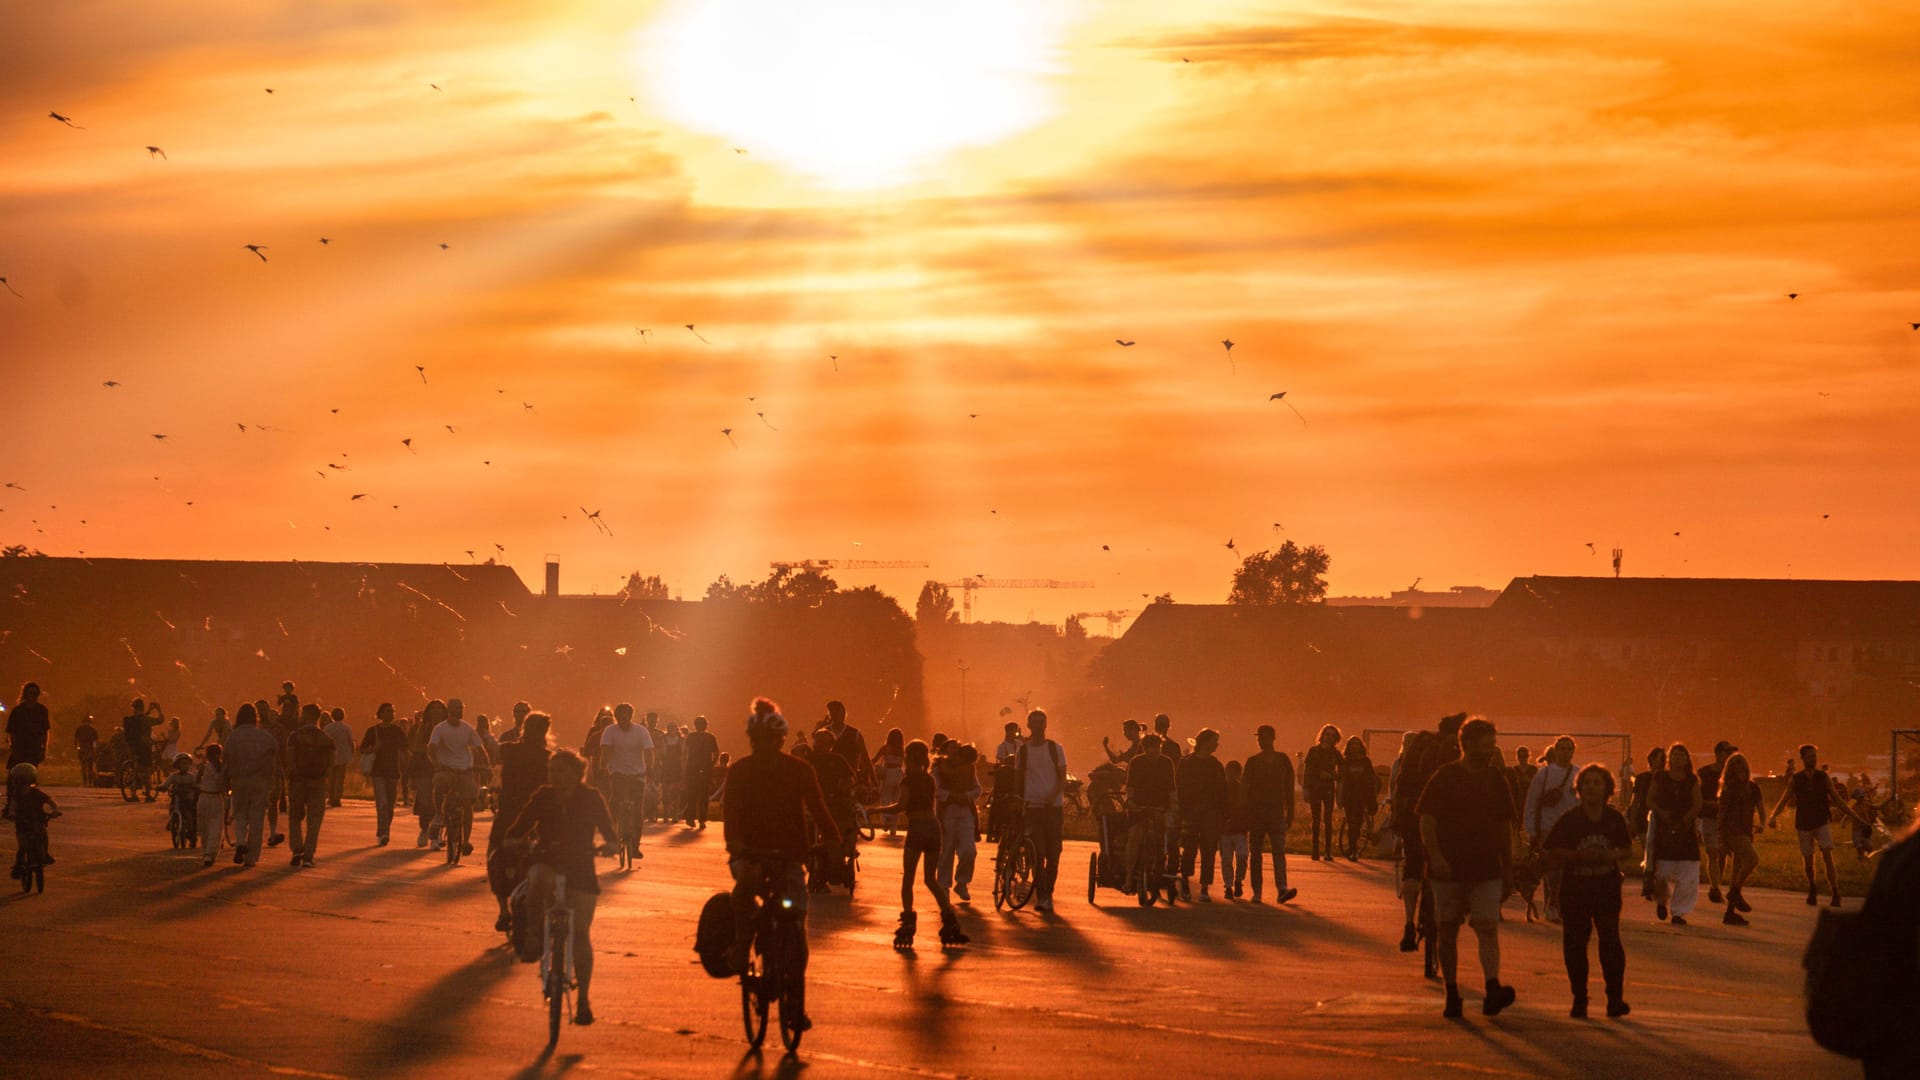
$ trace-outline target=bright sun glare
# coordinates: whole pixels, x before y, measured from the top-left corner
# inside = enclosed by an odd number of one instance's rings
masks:
[[[672,0],[641,34],[633,62],[653,104],[667,120],[714,136],[836,188],[872,188],[914,180],[928,166],[958,148],[996,143],[1045,119],[1053,107],[1048,81],[1066,24],[1066,5],[1048,0],[971,0],[959,4],[903,0]]]

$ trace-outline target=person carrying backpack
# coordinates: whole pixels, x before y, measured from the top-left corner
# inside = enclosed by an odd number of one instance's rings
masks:
[[[337,752],[336,744],[321,725],[325,717],[318,705],[310,702],[301,707],[301,723],[288,734],[286,746],[288,784],[291,867],[313,867],[318,837],[327,805],[327,783]]]
[[[1826,1049],[1862,1061],[1865,1080],[1892,1080],[1920,1075],[1920,1029],[1911,1022],[1920,1012],[1920,840],[1912,830],[1878,856],[1879,864],[1861,911],[1844,914],[1830,907],[1820,911],[1813,935],[1804,956],[1807,1024],[1816,1042]]]

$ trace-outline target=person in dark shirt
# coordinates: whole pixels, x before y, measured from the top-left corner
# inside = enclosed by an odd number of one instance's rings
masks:
[[[145,801],[152,802],[155,798],[152,788],[152,777],[153,750],[151,736],[153,721],[146,710],[144,700],[134,699],[131,704],[130,713],[121,721],[128,754],[134,765],[138,782],[144,787]]]
[[[708,730],[708,719],[704,715],[693,718],[693,731],[684,739],[685,769],[684,785],[685,823],[688,828],[705,829],[708,823],[714,768],[719,755],[717,740]]]
[[[1702,804],[1697,824],[1705,861],[1706,872],[1709,882],[1709,902],[1717,904],[1724,902],[1720,885],[1725,874],[1728,855],[1719,832],[1719,800],[1720,782],[1725,763],[1738,748],[1724,738],[1714,745],[1714,760],[1695,771],[1700,783]]]
[[[1828,771],[1818,766],[1817,746],[1805,744],[1799,748],[1800,761],[1804,768],[1789,774],[1787,787],[1768,818],[1768,825],[1774,825],[1789,801],[1795,808],[1795,827],[1798,834],[1808,889],[1806,899],[1807,906],[1816,906],[1818,901],[1813,855],[1816,846],[1821,853],[1831,894],[1830,907],[1840,907],[1841,897],[1832,851],[1832,811],[1836,806],[1850,819],[1865,824],[1836,788]]]
[[[784,912],[797,921],[800,931],[797,964],[804,974],[808,958],[805,929],[807,894],[804,865],[807,852],[806,815],[831,845],[839,842],[838,831],[830,815],[812,766],[782,750],[789,727],[777,704],[768,698],[755,698],[746,724],[751,753],[730,765],[726,775],[723,808],[723,829],[734,885],[735,939],[729,949],[729,960],[736,971],[744,969],[748,961],[761,883],[771,876],[778,882],[777,897]],[[800,1030],[811,1026],[801,1001]]]
[[[1367,754],[1364,741],[1357,735],[1347,740],[1341,764],[1338,798],[1346,820],[1346,834],[1343,839],[1345,854],[1349,861],[1357,862],[1363,835],[1377,810],[1380,781],[1373,762]]]
[[[7,718],[6,730],[9,740],[8,769],[23,763],[37,767],[44,762],[50,724],[47,708],[39,699],[41,689],[36,682],[28,682],[23,685],[18,702]],[[83,755],[82,772],[90,772],[90,755]],[[11,806],[10,796],[6,805]]]
[[[1128,719],[1122,723],[1122,733],[1127,745],[1120,751],[1114,750],[1108,737],[1102,736],[1102,746],[1110,763],[1123,765],[1129,762],[1140,753],[1142,735],[1141,726],[1136,720]]]
[[[596,830],[611,845],[617,837],[607,804],[598,791],[584,783],[586,763],[577,753],[564,749],[552,753],[547,765],[547,784],[536,789],[506,832],[508,843],[532,835],[534,839],[528,873],[530,911],[543,918],[558,879],[564,879],[564,902],[573,914],[573,955],[578,991],[573,1023],[585,1026],[595,1021],[589,998],[593,963],[590,931],[599,893],[594,862]]]
[[[48,851],[48,823],[61,813],[54,801],[37,786],[37,767],[29,762],[20,762],[9,768],[6,779],[8,811],[13,820],[16,837],[16,859],[9,875],[23,884],[23,891],[30,882],[40,893],[44,891],[44,867],[55,862]]]
[[[506,931],[511,927],[509,900],[522,872],[515,858],[501,854],[507,829],[517,818],[536,790],[546,781],[550,754],[548,743],[551,719],[545,712],[530,712],[520,719],[520,732],[516,740],[501,745],[501,779],[497,807],[489,833],[487,848],[489,883],[498,904],[497,930]]]
[[[1736,751],[1726,759],[1719,777],[1718,824],[1717,833],[1732,862],[1723,924],[1744,927],[1749,923],[1741,914],[1753,910],[1743,894],[1743,885],[1755,870],[1759,861],[1753,841],[1755,831],[1766,827],[1760,820],[1765,810],[1760,789],[1751,779],[1751,767],[1744,755]]]
[[[1476,934],[1486,989],[1482,1012],[1494,1016],[1514,1002],[1515,990],[1499,982],[1500,960],[1498,930],[1505,876],[1511,854],[1511,827],[1520,820],[1504,772],[1495,765],[1497,733],[1493,724],[1480,717],[1467,721],[1460,729],[1461,760],[1441,766],[1433,775],[1419,801],[1417,810],[1433,889],[1438,959],[1446,991],[1445,1018],[1459,1018],[1464,1010],[1457,984],[1457,942],[1462,921],[1470,922]]]
[[[941,916],[940,940],[943,946],[967,944],[967,937],[959,930],[957,916],[947,889],[938,882],[937,863],[942,844],[941,826],[935,803],[935,783],[931,770],[931,757],[927,744],[917,739],[905,744],[904,771],[898,801],[875,809],[872,813],[905,815],[906,820],[901,889],[902,908],[894,942],[895,948],[911,948],[917,926],[917,915],[912,907],[916,869],[923,869],[926,888],[935,901]]]
[[[1609,804],[1615,788],[1611,774],[1600,764],[1589,764],[1578,773],[1575,784],[1579,804],[1558,819],[1542,843],[1548,865],[1564,868],[1560,897],[1564,960],[1572,991],[1571,1017],[1587,1017],[1588,941],[1597,931],[1608,1016],[1618,1018],[1631,1012],[1623,995],[1625,956],[1619,933],[1622,876],[1619,865],[1632,856],[1632,840],[1624,816]]]
[[[97,778],[98,733],[91,716],[85,716],[76,727],[74,734],[76,757],[80,767],[83,786],[90,788],[96,786]]]
[[[1341,731],[1330,723],[1322,728],[1313,747],[1307,749],[1302,767],[1301,787],[1310,808],[1311,860],[1333,861],[1334,808],[1342,765],[1340,751]]]
[[[367,730],[359,745],[359,753],[373,755],[369,777],[374,797],[376,812],[376,846],[386,846],[390,840],[390,832],[402,770],[405,764],[408,741],[406,731],[396,722],[394,705],[383,701],[376,710],[376,723]]]
[[[1249,757],[1243,769],[1243,780],[1247,797],[1252,897],[1254,903],[1262,902],[1263,878],[1263,846],[1270,838],[1273,845],[1273,866],[1276,903],[1285,904],[1297,895],[1297,890],[1288,886],[1286,863],[1286,839],[1295,811],[1294,768],[1290,758],[1274,749],[1275,729],[1270,725],[1262,725],[1255,731],[1259,752]]]
[[[1159,852],[1164,850],[1167,815],[1173,804],[1176,780],[1176,768],[1172,759],[1161,752],[1159,735],[1151,732],[1141,736],[1139,750],[1127,764],[1127,803],[1131,820],[1126,850],[1129,878],[1124,888],[1132,890],[1143,905],[1150,906],[1155,902],[1159,876]]]
[[[1210,889],[1214,878],[1216,856],[1227,811],[1227,785],[1224,767],[1215,754],[1220,741],[1218,732],[1210,728],[1204,728],[1196,734],[1192,752],[1179,761],[1176,772],[1178,804],[1183,826],[1180,887],[1183,897],[1191,897],[1191,880],[1197,859],[1200,863],[1200,900],[1211,903]]]

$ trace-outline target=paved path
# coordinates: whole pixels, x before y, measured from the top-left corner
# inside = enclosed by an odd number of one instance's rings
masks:
[[[889,946],[897,905],[897,849],[883,841],[868,848],[858,900],[837,896],[816,902],[810,1005],[819,1025],[804,1043],[808,1076],[1032,1077],[1170,1075],[1361,1077],[1784,1076],[1810,1080],[1859,1074],[1811,1044],[1799,1014],[1799,954],[1813,916],[1796,895],[1757,892],[1753,929],[1735,932],[1710,919],[1683,930],[1657,924],[1638,900],[1628,902],[1629,1020],[1570,1021],[1556,928],[1509,921],[1501,938],[1520,1003],[1496,1020],[1479,1016],[1473,991],[1465,1023],[1442,1021],[1438,986],[1421,980],[1417,959],[1394,951],[1400,923],[1385,864],[1293,864],[1301,899],[1283,909],[1222,902],[1143,910],[1113,891],[1085,903],[1086,845],[1069,845],[1058,916],[996,915],[986,898],[965,922],[976,943],[964,953],[942,955],[928,914],[919,951],[897,955]],[[534,966],[511,963],[492,927],[493,907],[477,860],[453,871],[414,847],[372,848],[371,808],[362,803],[328,813],[317,869],[293,872],[278,847],[251,871],[168,849],[161,804],[128,806],[112,793],[55,791],[63,807],[45,896],[0,895],[0,1075],[91,1076],[107,1069],[144,1076],[545,1076],[565,1073],[681,1077],[797,1075],[796,1063],[744,1061],[736,984],[706,978],[690,952],[695,911],[726,880],[719,833],[650,832],[641,871],[605,873],[597,923],[596,1026],[567,1029],[549,1057]]]

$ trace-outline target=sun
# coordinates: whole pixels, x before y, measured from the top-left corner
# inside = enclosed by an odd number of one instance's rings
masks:
[[[834,188],[874,188],[921,180],[936,163],[960,148],[997,143],[1046,119],[1055,107],[1051,84],[1067,22],[1067,6],[1042,0],[975,0],[962,4],[902,0],[672,0],[640,34],[633,54],[634,72],[664,120],[717,137]]]

